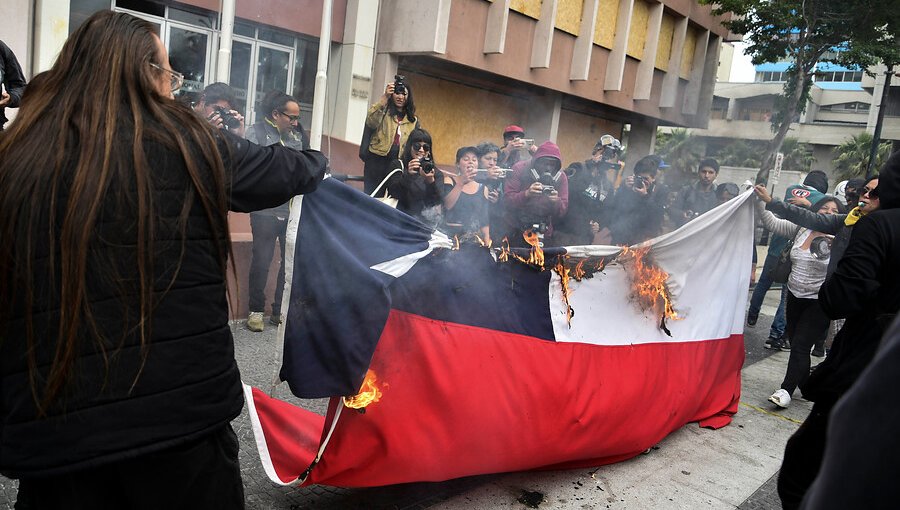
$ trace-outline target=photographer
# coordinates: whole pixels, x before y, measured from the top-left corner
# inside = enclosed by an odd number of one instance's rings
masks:
[[[236,99],[232,88],[223,82],[216,82],[206,87],[201,94],[197,102],[192,105],[194,111],[206,118],[213,126],[222,129],[226,129],[238,136],[244,136],[244,120],[242,115],[234,109]]]
[[[506,178],[505,195],[507,236],[511,246],[527,247],[523,237],[523,231],[532,230],[546,243],[552,240],[554,222],[564,217],[568,208],[568,178],[561,169],[562,161],[559,149],[555,143],[547,141],[538,148],[534,155],[534,159],[528,162],[521,162],[514,167],[511,175]]]
[[[489,204],[489,190],[484,184],[478,183],[475,179],[478,168],[478,159],[476,147],[467,146],[459,148],[456,154],[456,173],[444,172],[444,192],[443,201],[445,216],[446,233],[451,236],[456,235],[460,241],[474,241],[473,236],[478,236],[484,244],[490,246],[491,241],[488,212]]]
[[[391,196],[398,200],[397,209],[415,217],[430,227],[437,227],[441,220],[441,198],[436,180],[437,171],[432,158],[432,139],[430,134],[422,129],[415,129],[411,133],[400,160],[396,162],[395,168],[400,168],[404,170],[399,178],[390,180],[388,189]]]
[[[600,230],[597,237],[598,244],[631,245],[645,241],[661,234],[664,214],[664,193],[659,193],[656,186],[656,180],[660,169],[667,167],[659,156],[651,155],[643,157],[636,163],[633,176],[626,177],[624,185],[617,190],[612,201],[609,205],[608,224]]]
[[[7,119],[5,115],[5,108],[18,108],[26,85],[26,82],[22,70],[15,55],[9,47],[2,41],[0,41],[0,131],[2,131]]]
[[[250,217],[253,242],[251,264],[249,274],[249,315],[245,326],[252,331],[259,332],[264,331],[265,289],[276,241],[280,244],[281,263],[278,273],[270,323],[277,326],[281,321],[281,308],[285,277],[284,268],[287,221],[290,213],[289,201],[277,207],[251,213]],[[246,140],[262,146],[270,146],[278,144],[296,150],[308,150],[308,138],[304,139],[298,132],[303,130],[299,125],[300,106],[296,99],[280,91],[271,91],[264,99],[262,104],[267,113],[264,119],[256,123],[246,130]]]
[[[366,120],[366,128],[360,150],[360,155],[364,162],[364,192],[371,195],[388,174],[394,161],[397,160],[410,134],[419,124],[416,117],[412,91],[402,75],[395,75],[395,82],[386,84],[384,95],[369,110]]]
[[[566,245],[581,245],[592,244],[595,236],[600,230],[600,225],[606,224],[605,217],[608,200],[614,193],[613,186],[609,178],[611,173],[614,178],[621,166],[619,159],[621,148],[620,142],[610,135],[604,135],[594,147],[591,158],[583,163],[574,163],[569,166],[566,173],[569,177],[569,193],[570,199],[568,213],[558,226],[557,242]]]
[[[669,213],[678,228],[702,214],[712,209],[718,205],[715,180],[719,172],[719,163],[714,159],[708,158],[701,161],[698,166],[698,180],[694,183],[682,187],[675,202]]]
[[[500,148],[492,142],[485,141],[476,146],[479,164],[479,172],[475,179],[485,184],[488,188],[489,212],[489,220],[491,232],[499,233],[504,231],[504,204],[503,199],[505,178],[512,171],[508,169],[500,168],[497,163],[500,155]]]
[[[498,161],[499,166],[505,168],[511,168],[520,162],[529,160],[538,148],[534,144],[534,139],[526,139],[524,129],[515,125],[510,125],[505,128],[503,132],[503,144],[500,150]]]

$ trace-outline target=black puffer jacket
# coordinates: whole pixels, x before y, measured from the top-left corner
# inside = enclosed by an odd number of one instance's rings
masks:
[[[197,199],[192,200],[185,165],[181,157],[160,144],[146,140],[147,154],[153,168],[156,232],[153,246],[156,306],[151,316],[151,333],[143,366],[139,339],[134,332],[136,309],[123,307],[133,295],[136,267],[134,248],[136,214],[127,177],[112,183],[92,240],[88,271],[89,297],[100,328],[107,338],[107,363],[87,333],[82,336],[70,382],[44,418],[39,418],[32,396],[26,360],[22,302],[13,309],[11,322],[0,326],[0,473],[13,478],[62,474],[164,449],[199,437],[226,424],[238,415],[244,402],[228,319],[225,278],[218,262],[217,245],[224,246],[225,238],[213,232]],[[324,175],[327,160],[317,151],[300,152],[277,146],[263,148],[226,133],[220,143],[230,188],[230,210],[245,212],[275,206],[294,195],[313,191]],[[45,251],[36,255],[35,333],[37,365],[40,376],[45,377],[57,343],[55,333],[59,318],[57,297],[45,289],[49,260]],[[183,252],[178,217],[184,206],[190,207]],[[116,277],[103,277],[111,272],[118,273]],[[174,275],[174,283],[165,290]]]
[[[836,269],[819,291],[819,302],[827,316],[833,319],[846,318],[845,325],[835,338],[829,357],[815,369],[801,389],[805,398],[831,405],[846,392],[873,358],[880,340],[900,307],[900,232],[900,151],[889,159],[880,173],[878,188],[880,200],[880,209],[860,219],[853,228],[848,246]]]

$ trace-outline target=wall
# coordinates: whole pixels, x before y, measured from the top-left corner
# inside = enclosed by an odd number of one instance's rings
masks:
[[[527,130],[528,120],[528,103],[524,100],[478,88],[435,78],[412,72],[404,71],[412,89],[418,117],[423,128],[431,134],[434,144],[434,159],[437,164],[452,166],[455,162],[455,153],[459,146],[473,145],[486,140],[500,144],[503,130],[509,124],[521,125]]]
[[[567,166],[575,161],[583,161],[590,158],[592,149],[602,135],[609,134],[621,140],[623,124],[569,110],[563,109],[561,113],[559,125],[559,133],[557,141],[563,158],[563,165]]]

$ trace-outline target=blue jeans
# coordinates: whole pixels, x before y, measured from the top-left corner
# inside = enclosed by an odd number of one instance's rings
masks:
[[[754,317],[759,315],[760,309],[766,294],[772,286],[773,282],[771,276],[773,270],[777,263],[779,256],[769,254],[766,257],[761,274],[757,282],[751,297],[748,315]],[[782,287],[781,299],[771,327],[769,336],[773,338],[779,338],[784,334],[786,321],[785,320],[785,307],[786,293],[785,284]]]

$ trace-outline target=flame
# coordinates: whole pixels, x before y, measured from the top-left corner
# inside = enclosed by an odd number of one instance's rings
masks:
[[[375,372],[370,369],[367,372],[359,391],[355,396],[343,398],[343,402],[346,407],[354,409],[362,409],[373,403],[378,402],[382,396],[382,392],[378,385],[378,381]]]
[[[498,262],[508,262],[510,254],[509,242],[507,237],[504,237],[501,242],[501,248],[498,255]]]
[[[660,317],[660,326],[665,330],[665,319],[677,320],[681,319],[674,309],[666,283],[669,275],[665,271],[651,264],[646,258],[649,247],[630,250],[633,256],[634,272],[632,288],[641,308],[647,310],[652,308]]]
[[[458,236],[456,235],[454,235],[453,239],[454,243],[454,246],[450,249],[453,250],[459,250],[460,246],[460,242]]]
[[[529,229],[524,232],[523,235],[524,240],[532,247],[527,263],[533,264],[538,266],[543,267],[545,260],[543,251],[539,244],[538,234]]]
[[[587,259],[583,259],[578,262],[573,270],[573,276],[577,281],[581,281],[584,277],[586,273],[584,269],[584,265]]]
[[[574,311],[569,302],[569,297],[572,291],[570,287],[570,277],[572,270],[570,270],[566,263],[568,256],[564,257],[558,257],[557,263],[554,269],[560,277],[561,290],[562,298],[567,310],[567,322],[571,328],[571,320],[574,315]],[[582,260],[579,264],[583,264]]]

